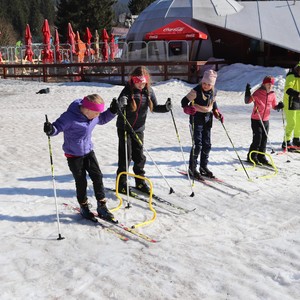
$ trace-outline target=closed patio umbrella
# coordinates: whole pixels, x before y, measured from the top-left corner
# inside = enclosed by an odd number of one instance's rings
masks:
[[[115,39],[113,33],[110,38],[110,60],[113,61],[114,61],[116,52],[117,48],[116,50],[117,45],[115,43]]]
[[[76,53],[78,60],[78,62],[82,62],[84,61],[84,57],[86,50],[86,46],[84,42],[80,39],[80,35],[78,31],[76,32],[75,41],[76,41],[75,45]]]
[[[32,37],[30,28],[29,24],[26,25],[25,34],[25,47],[26,47],[24,59],[30,62],[34,61],[33,60],[32,42]]]
[[[45,63],[52,63],[53,61],[53,52],[51,49],[50,41],[51,35],[49,26],[47,18],[46,20],[45,18],[42,29],[43,36],[43,40],[44,48],[42,51],[42,62]]]
[[[109,57],[109,46],[108,44],[109,36],[105,28],[104,30],[103,28],[102,33],[102,43],[103,41],[102,50],[102,60],[105,62],[107,62]]]
[[[84,38],[86,43],[87,48],[85,54],[90,60],[90,56],[93,55],[94,55],[95,51],[92,49],[91,48],[91,43],[92,35],[89,28],[87,27],[86,26],[86,30]]]
[[[74,55],[76,54],[75,43],[75,33],[73,31],[71,23],[68,23],[68,34],[67,41],[70,46],[69,54],[70,56],[70,61],[72,60],[73,56]]]
[[[58,31],[59,30],[55,29],[55,40],[54,38],[55,53],[56,63],[61,63],[62,59],[62,55],[60,51],[60,43]]]
[[[99,51],[100,53],[99,47],[100,49],[99,44],[99,35],[97,30],[95,30],[95,58],[98,59],[99,59]]]

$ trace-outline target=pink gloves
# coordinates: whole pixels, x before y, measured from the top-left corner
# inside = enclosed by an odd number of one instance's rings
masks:
[[[214,117],[219,120],[220,120],[222,124],[224,122],[224,118],[222,114],[217,110],[219,109],[214,109],[216,110],[213,110]]]
[[[189,115],[194,115],[196,112],[196,108],[193,106],[186,106],[183,108],[184,112],[185,113]]]

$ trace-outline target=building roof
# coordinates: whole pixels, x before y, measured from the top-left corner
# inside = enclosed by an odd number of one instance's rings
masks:
[[[183,21],[203,32],[208,34],[205,24],[216,26],[234,32],[284,48],[300,53],[300,2],[296,1],[253,1],[239,2],[231,0],[157,0],[142,12],[130,29],[127,36],[129,40],[143,41],[145,34],[178,19]],[[204,41],[204,45],[209,41]]]
[[[202,1],[193,0],[193,19],[203,22],[207,24],[213,25],[257,39],[284,48],[300,53],[300,3],[292,1],[254,1],[240,2],[240,6],[243,6],[237,12],[229,15],[219,14],[218,11],[222,11],[222,9],[217,10],[212,6],[217,5],[217,2],[225,2],[221,0],[215,1],[212,0],[210,8],[204,6]]]

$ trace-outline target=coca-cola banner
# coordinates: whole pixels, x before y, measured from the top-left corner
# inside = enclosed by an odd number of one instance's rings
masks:
[[[146,34],[145,36],[145,40],[192,40],[207,39],[207,35],[204,33],[196,29],[180,20],[176,20],[164,26]]]

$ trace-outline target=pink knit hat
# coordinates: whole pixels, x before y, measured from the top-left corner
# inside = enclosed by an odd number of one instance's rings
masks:
[[[215,70],[209,69],[211,70],[206,70],[204,73],[202,80],[202,82],[212,85],[216,85],[215,84],[217,77],[217,72],[213,71]]]
[[[271,83],[273,86],[275,82],[275,78],[271,76],[266,76],[265,78],[264,76],[263,83],[264,84]]]

